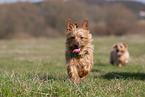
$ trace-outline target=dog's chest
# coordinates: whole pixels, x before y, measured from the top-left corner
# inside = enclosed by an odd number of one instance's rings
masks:
[[[74,65],[78,65],[83,67],[84,66],[88,65],[92,65],[92,61],[94,61],[88,56],[84,56],[80,58],[74,58]]]
[[[129,58],[129,53],[126,51],[119,59],[123,61],[130,59]]]

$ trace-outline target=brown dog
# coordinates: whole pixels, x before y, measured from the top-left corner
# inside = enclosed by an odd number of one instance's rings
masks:
[[[75,25],[70,21],[72,20],[68,20],[67,26],[67,30],[66,45],[66,54],[65,52],[66,60],[67,72],[70,79],[76,83],[77,81],[78,83],[80,79],[85,80],[87,76],[91,70],[93,63],[93,50],[94,46],[90,43],[93,41],[92,36],[89,31],[88,28],[88,22],[85,18],[84,22],[83,22],[81,27],[79,28],[77,23],[75,23]]]
[[[114,65],[114,64],[119,66],[120,68],[123,64],[124,66],[128,63],[129,59],[128,45],[125,43],[118,43],[113,45],[113,50],[111,51],[110,58],[110,63]]]

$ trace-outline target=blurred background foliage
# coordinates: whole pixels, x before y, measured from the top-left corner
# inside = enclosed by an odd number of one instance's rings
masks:
[[[66,34],[66,26],[68,19],[70,19],[74,22],[78,21],[80,26],[81,24],[85,18],[88,18],[89,24],[90,29],[93,36],[98,36],[115,35],[120,36],[128,34],[145,34],[145,4],[137,2],[131,1],[121,1],[115,0],[117,1],[95,0],[45,0],[42,2],[34,3],[30,2],[26,2],[6,3],[0,4],[0,39],[13,39],[18,38],[51,37],[64,37]]]

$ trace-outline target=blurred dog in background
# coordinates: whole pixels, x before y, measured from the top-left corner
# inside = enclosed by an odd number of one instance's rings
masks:
[[[128,46],[126,43],[116,43],[118,44],[114,44],[113,47],[113,48],[110,55],[110,63],[113,65],[119,65],[117,66],[122,67],[123,64],[124,66],[128,63],[130,55],[129,57]]]

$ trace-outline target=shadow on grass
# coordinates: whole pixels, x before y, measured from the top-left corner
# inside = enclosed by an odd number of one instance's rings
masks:
[[[100,77],[102,77],[109,80],[116,78],[118,79],[122,78],[120,79],[130,79],[141,80],[145,80],[145,73],[137,73],[123,72],[111,72],[106,74],[102,76]]]
[[[106,66],[110,66],[110,64],[98,63],[94,63],[94,66],[104,66],[102,67]]]
[[[97,69],[92,69],[91,72],[101,72],[101,70]]]

